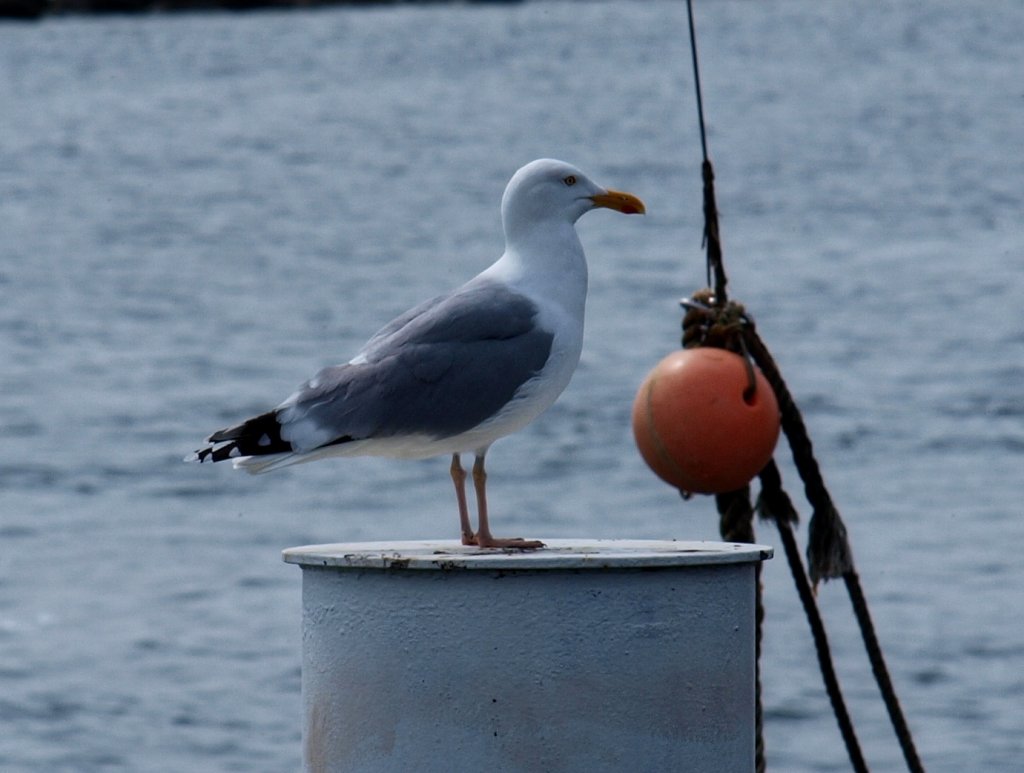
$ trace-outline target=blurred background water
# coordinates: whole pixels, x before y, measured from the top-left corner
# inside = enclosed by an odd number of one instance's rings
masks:
[[[685,502],[647,471],[633,448],[628,409],[645,371],[678,343],[678,298],[703,286],[699,150],[683,3],[623,0],[91,18],[0,25],[0,762],[2,771],[284,771],[299,767],[299,571],[280,562],[280,548],[315,542],[457,536],[446,461],[335,460],[258,478],[180,463],[208,431],[273,406],[320,366],[347,359],[375,328],[416,301],[461,282],[500,254],[499,195],[514,169],[540,155],[575,161],[603,184],[636,192],[649,204],[646,219],[590,214],[578,225],[592,265],[584,360],[569,390],[542,420],[491,449],[491,493],[498,531],[537,537],[716,538],[718,521],[708,497]],[[827,482],[845,518],[895,683],[929,771],[1017,771],[1024,756],[1024,653],[1021,474],[1024,457],[1024,289],[1020,223],[1024,198],[1024,81],[1020,78],[1024,15],[1015,1],[907,3],[715,0],[697,3],[698,32],[731,291],[750,308],[804,411]],[[769,767],[793,772],[849,769],[782,555],[766,567],[765,694]],[[853,717],[873,770],[902,766],[840,584],[819,590]],[[790,465],[783,465],[793,496],[801,490]]]

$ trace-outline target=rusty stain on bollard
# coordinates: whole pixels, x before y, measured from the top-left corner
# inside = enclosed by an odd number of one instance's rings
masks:
[[[304,758],[307,770],[311,773],[327,773],[328,769],[327,759],[326,730],[326,711],[323,701],[317,700],[309,709],[304,732]]]

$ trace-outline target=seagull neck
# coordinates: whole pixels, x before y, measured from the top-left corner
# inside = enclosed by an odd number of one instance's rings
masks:
[[[550,228],[536,229],[531,232],[518,234],[519,238],[507,240],[505,254],[491,269],[505,281],[521,288],[533,296],[545,297],[575,315],[582,315],[587,292],[588,270],[584,250],[571,223],[553,233]]]
[[[542,223],[529,228],[506,229],[506,255],[513,257],[523,270],[536,275],[553,274],[560,275],[581,273],[586,277],[586,262],[583,248],[573,224],[569,223]]]
[[[587,260],[579,237],[571,225],[567,225],[554,233],[548,228],[542,228],[517,234],[517,238],[508,240],[505,247],[505,253],[509,261],[515,264],[523,275],[535,276],[546,282],[552,277],[562,277],[560,281],[564,282],[566,276],[582,276],[586,283],[587,271]]]

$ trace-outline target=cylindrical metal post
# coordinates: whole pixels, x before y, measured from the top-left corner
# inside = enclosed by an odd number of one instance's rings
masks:
[[[529,552],[482,551],[452,542],[384,542],[310,546],[285,550],[284,559],[303,568],[303,635],[304,761],[308,773],[409,771],[487,773],[638,771],[728,772],[754,769],[754,628],[755,564],[772,556],[771,547],[713,542],[548,540],[546,549]]]

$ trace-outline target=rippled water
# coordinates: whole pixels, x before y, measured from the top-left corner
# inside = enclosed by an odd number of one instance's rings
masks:
[[[592,269],[584,361],[567,393],[539,423],[493,447],[489,465],[497,529],[536,536],[715,538],[717,519],[707,498],[684,503],[646,470],[634,450],[627,418],[634,390],[649,367],[678,343],[678,298],[701,286],[699,153],[682,2],[531,3],[498,7],[438,6],[261,13],[55,19],[0,27],[0,769],[7,771],[283,771],[299,766],[299,571],[280,562],[281,547],[343,540],[450,537],[457,531],[446,461],[341,460],[257,478],[179,463],[207,431],[274,405],[319,366],[347,358],[372,330],[415,301],[461,282],[501,251],[497,204],[507,176],[525,161],[547,154],[576,162],[604,184],[637,192],[649,205],[647,219],[592,213],[579,224]],[[1024,103],[1019,54],[1024,18],[1015,2],[835,3],[697,2],[702,63],[731,291],[751,309],[802,406],[832,493],[844,515],[897,688],[929,771],[1017,770],[1024,753],[1024,657],[1021,472],[1024,455],[1024,287],[1020,224],[1024,198]],[[848,769],[782,555],[768,565],[765,676],[768,754],[772,770],[813,772]],[[898,770],[900,759],[859,644],[841,585],[820,590],[850,708],[873,770]]]

